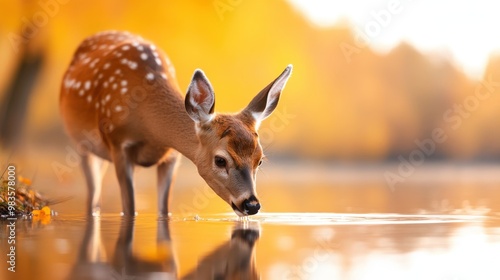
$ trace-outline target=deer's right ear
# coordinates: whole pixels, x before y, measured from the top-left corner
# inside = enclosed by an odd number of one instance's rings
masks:
[[[209,81],[201,69],[197,69],[194,73],[192,80],[188,88],[187,93],[185,99],[185,108],[188,114],[194,122],[201,123],[208,122],[213,118],[214,114],[215,97],[213,89]]]

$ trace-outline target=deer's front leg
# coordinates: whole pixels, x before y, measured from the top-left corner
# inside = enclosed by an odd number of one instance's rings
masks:
[[[159,216],[163,217],[167,217],[169,209],[169,202],[170,192],[171,186],[174,180],[176,168],[180,157],[180,154],[176,151],[172,150],[166,160],[158,165],[157,170],[158,201]]]
[[[122,207],[124,216],[135,216],[134,188],[133,187],[133,172],[134,168],[133,163],[129,159],[125,151],[119,150],[113,153],[113,162],[114,160],[116,174],[119,182],[121,193],[122,203]]]

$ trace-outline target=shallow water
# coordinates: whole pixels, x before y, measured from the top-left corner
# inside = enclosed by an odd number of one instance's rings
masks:
[[[270,170],[273,176],[259,186],[259,196],[264,205],[264,211],[247,219],[240,219],[228,211],[228,206],[204,190],[182,189],[183,185],[174,192],[173,215],[167,220],[158,218],[154,213],[154,186],[137,192],[139,214],[133,221],[118,216],[119,203],[110,206],[110,201],[116,201],[116,189],[105,190],[103,200],[108,206],[100,217],[88,219],[82,215],[84,195],[54,207],[59,214],[44,222],[16,221],[16,273],[7,272],[6,256],[8,252],[6,223],[2,221],[0,279],[430,279],[451,280],[474,279],[498,279],[498,261],[500,257],[500,220],[498,182],[481,174],[474,179],[454,178],[443,180],[429,173],[408,181],[397,189],[389,189],[373,170],[359,170],[348,177],[349,172],[330,173],[326,175],[301,178],[289,170]],[[278,212],[289,208],[292,212]],[[85,187],[79,186],[78,193]]]
[[[194,217],[174,218],[169,221],[157,219],[154,215],[141,215],[132,220],[124,219],[116,215],[107,215],[89,220],[79,216],[57,216],[47,225],[36,225],[29,221],[17,221],[17,264],[15,273],[1,273],[12,279],[257,279],[348,279],[497,279],[498,273],[497,262],[500,256],[500,222],[494,218],[485,216],[359,214],[297,213],[263,214],[241,222],[231,214]]]

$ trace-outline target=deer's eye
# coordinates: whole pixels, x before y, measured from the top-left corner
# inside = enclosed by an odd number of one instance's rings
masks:
[[[261,166],[263,162],[263,160],[261,159],[258,164],[258,166]]]
[[[221,168],[225,168],[227,164],[227,161],[223,158],[219,156],[215,156],[214,161],[214,162],[216,166]]]

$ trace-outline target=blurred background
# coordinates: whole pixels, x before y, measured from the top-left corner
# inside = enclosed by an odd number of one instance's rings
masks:
[[[154,42],[169,55],[176,69],[180,87],[186,89],[194,69],[203,68],[213,85],[217,95],[216,110],[222,112],[238,111],[289,64],[294,64],[294,71],[275,113],[263,123],[260,132],[261,140],[271,161],[263,170],[263,177],[275,182],[293,173],[296,184],[307,182],[311,178],[324,178],[331,185],[332,180],[368,178],[373,184],[373,178],[380,179],[384,188],[409,176],[400,170],[408,162],[414,167],[426,163],[431,171],[433,163],[453,164],[495,162],[500,154],[500,137],[497,127],[500,117],[500,55],[500,36],[495,36],[495,28],[500,22],[493,2],[481,1],[473,5],[466,1],[371,1],[367,2],[285,0],[279,1],[212,0],[200,1],[131,1],[26,0],[22,1],[2,1],[0,56],[0,126],[3,161],[14,160],[30,176],[36,176],[51,193],[77,184],[84,194],[83,178],[71,162],[71,145],[63,130],[59,114],[58,99],[61,78],[78,44],[86,37],[102,30],[128,30]],[[497,181],[495,166],[489,169],[478,168],[464,177]],[[366,165],[378,167],[373,173],[341,169],[338,165],[358,168]],[[280,163],[306,163],[279,171],[271,169]],[[444,168],[438,174],[454,178],[457,173]]]
[[[215,87],[217,95],[216,108],[220,111],[238,111],[289,63],[294,65],[294,74],[287,87],[273,120],[264,122],[263,141],[274,154],[312,159],[331,159],[341,161],[384,161],[410,154],[417,147],[415,141],[431,138],[433,129],[442,128],[448,138],[428,157],[432,159],[471,160],[495,159],[500,153],[500,136],[496,128],[500,118],[498,84],[491,82],[485,86],[483,81],[500,81],[499,57],[495,55],[500,45],[500,36],[494,36],[494,28],[499,22],[491,2],[485,1],[473,5],[466,1],[442,1],[438,4],[427,1],[371,1],[362,5],[340,1],[244,1],[105,1],[52,0],[3,1],[0,49],[0,83],[2,144],[4,148],[20,141],[27,145],[61,145],[65,140],[58,111],[58,97],[61,78],[78,44],[86,37],[102,30],[128,30],[152,41],[167,52],[175,66],[180,85],[185,89],[195,68],[203,68]],[[478,88],[486,97],[479,99],[474,97]],[[462,106],[464,112],[460,112],[455,106]]]

